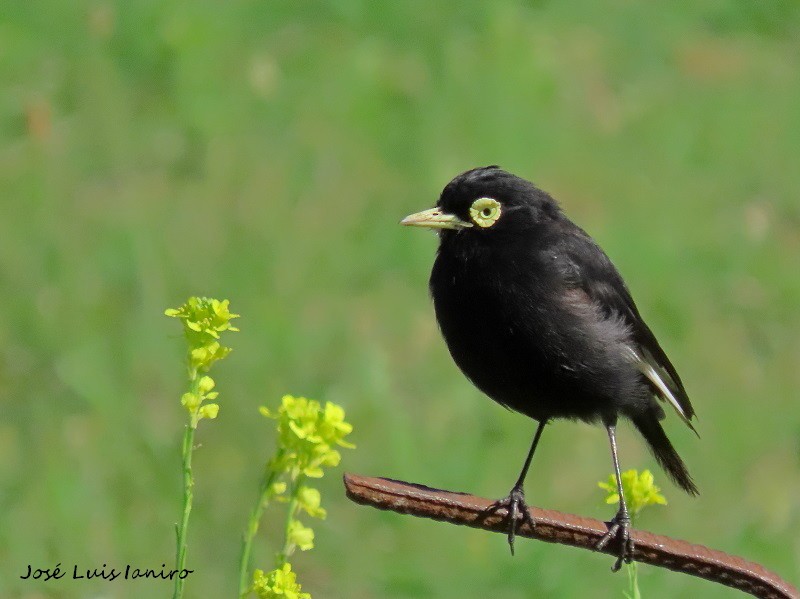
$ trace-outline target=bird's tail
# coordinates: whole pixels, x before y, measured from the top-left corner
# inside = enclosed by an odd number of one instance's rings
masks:
[[[656,415],[651,413],[633,417],[633,423],[648,443],[653,454],[657,461],[675,483],[691,495],[698,495],[699,492],[682,460],[667,437]]]

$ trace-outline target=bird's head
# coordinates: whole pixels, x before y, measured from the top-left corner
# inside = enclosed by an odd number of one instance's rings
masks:
[[[424,227],[441,231],[442,241],[459,237],[473,239],[488,239],[533,228],[540,224],[559,217],[561,211],[554,199],[528,181],[504,171],[495,165],[470,170],[459,175],[446,185],[435,207],[406,217],[400,223],[404,225]]]

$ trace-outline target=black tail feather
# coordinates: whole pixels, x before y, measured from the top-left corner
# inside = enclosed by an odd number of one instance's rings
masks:
[[[698,495],[699,492],[682,460],[667,437],[655,414],[647,414],[633,418],[633,423],[648,443],[653,454],[659,464],[667,473],[673,481],[691,495]]]

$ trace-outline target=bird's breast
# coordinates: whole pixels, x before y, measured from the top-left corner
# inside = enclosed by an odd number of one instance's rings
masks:
[[[565,308],[560,296],[563,286],[534,269],[528,272],[499,271],[439,256],[432,271],[430,285],[437,320],[451,355],[459,368],[480,390],[499,403],[537,419],[566,416],[591,420],[598,417],[598,406],[613,398],[604,391],[612,361],[613,348],[604,347],[586,335],[586,323]]]
[[[501,281],[493,272],[466,269],[461,265],[454,265],[438,259],[431,276],[430,287],[438,323],[453,359],[465,375],[480,389],[494,400],[535,417],[531,399],[545,395],[547,380],[542,371],[543,362],[536,340],[542,337],[537,325],[543,323],[543,315],[537,316],[537,296],[532,290],[524,291],[514,279]]]

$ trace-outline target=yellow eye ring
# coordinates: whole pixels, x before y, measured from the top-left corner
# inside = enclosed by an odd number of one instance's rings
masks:
[[[485,228],[490,227],[495,224],[501,215],[501,204],[493,198],[484,197],[475,200],[470,208],[470,216],[474,223],[481,227]]]

